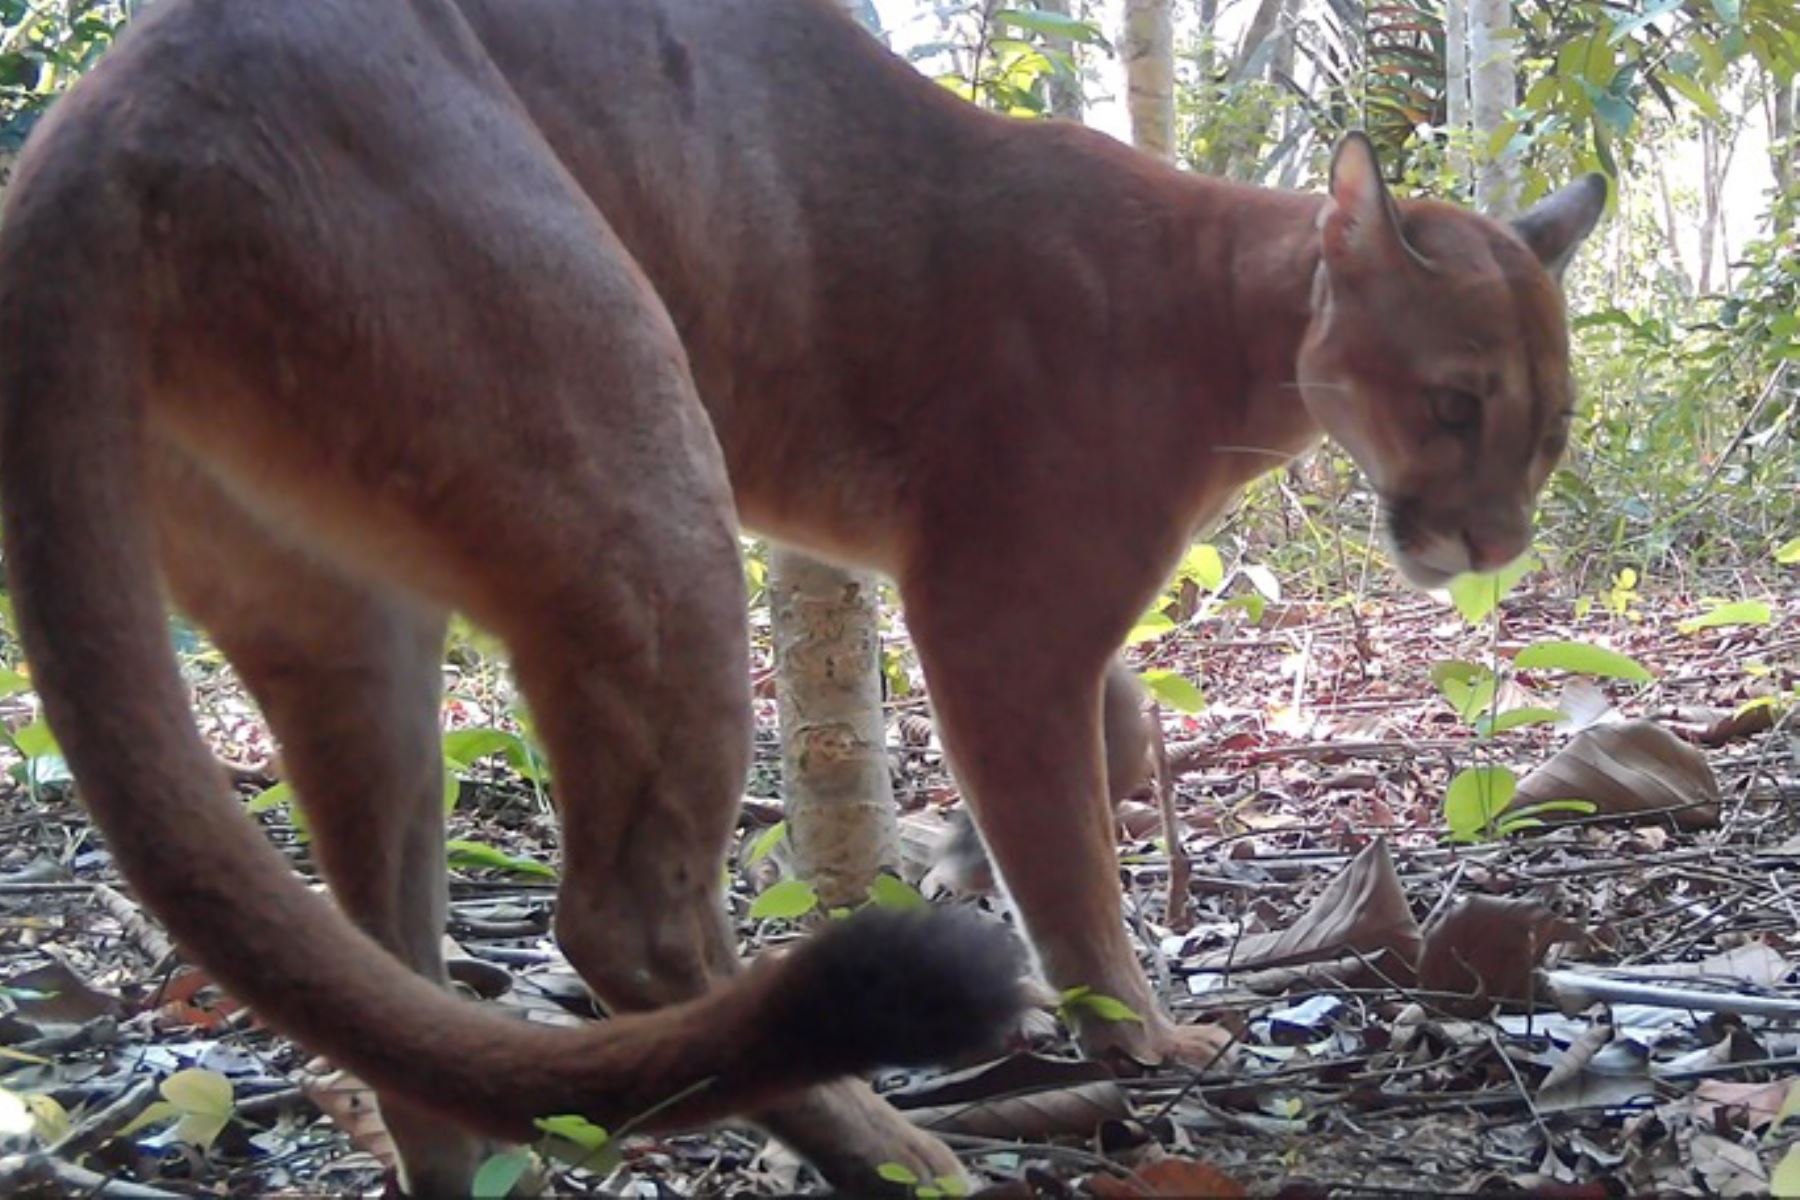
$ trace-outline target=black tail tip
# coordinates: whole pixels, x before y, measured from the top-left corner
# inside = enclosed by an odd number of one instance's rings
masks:
[[[885,1065],[924,1065],[997,1045],[1015,1024],[1026,1000],[1020,984],[1023,960],[1018,943],[1003,928],[966,910],[936,908],[914,911],[871,909],[828,927],[783,964],[783,983],[772,1000],[780,1035],[805,1053],[848,1073]]]

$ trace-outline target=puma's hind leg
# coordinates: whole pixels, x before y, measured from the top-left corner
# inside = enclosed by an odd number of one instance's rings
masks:
[[[1114,824],[1108,790],[1103,728],[1105,677],[1111,657],[1106,621],[1096,616],[1085,623],[1095,631],[1083,639],[1071,635],[1067,623],[1014,606],[1003,628],[991,624],[985,600],[970,617],[970,600],[1003,590],[968,563],[941,563],[903,583],[903,598],[951,766],[1048,980],[1058,990],[1082,987],[1123,1002],[1141,1019],[1118,1022],[1084,1010],[1077,1033],[1084,1051],[1097,1055],[1117,1053],[1139,1061],[1209,1062],[1224,1039],[1207,1026],[1177,1026],[1163,1013],[1124,927]],[[1119,605],[1093,600],[1094,610],[1133,611],[1131,596]],[[987,567],[1007,581],[1006,561],[996,558]]]
[[[1114,661],[1106,672],[1102,704],[1107,796],[1115,807],[1135,794],[1145,784],[1149,770],[1150,725],[1144,709],[1147,693],[1138,678],[1123,662]],[[979,894],[993,891],[996,881],[987,850],[977,830],[969,802],[957,810],[938,861],[920,884],[927,895],[943,892],[954,894]]]
[[[740,966],[725,911],[721,873],[748,764],[750,738],[745,601],[735,531],[721,515],[677,494],[659,504],[660,516],[683,536],[628,534],[610,553],[630,559],[632,571],[616,581],[585,573],[532,599],[506,634],[552,764],[564,837],[556,930],[565,952],[601,1000],[616,1011],[653,1007],[695,996]],[[900,1162],[925,1179],[961,1174],[957,1160],[939,1141],[912,1125],[860,1080],[846,1079],[793,1096],[755,1118],[840,1186],[863,1193],[877,1186],[876,1171],[883,1163]],[[545,544],[530,556],[535,561],[581,561],[581,551]],[[568,618],[577,613],[606,614],[594,627]],[[877,998],[845,996],[846,1004],[881,1002]]]
[[[280,743],[286,773],[309,817],[313,852],[338,904],[352,920],[420,975],[447,985],[441,950],[447,900],[438,716],[445,623],[442,611],[391,588],[352,579],[276,539],[209,479],[171,453],[159,456],[153,475],[160,550],[166,579],[179,605],[209,633],[255,696]],[[404,1166],[406,1188],[415,1196],[465,1196],[487,1145],[429,1112],[382,1095],[380,1109]]]

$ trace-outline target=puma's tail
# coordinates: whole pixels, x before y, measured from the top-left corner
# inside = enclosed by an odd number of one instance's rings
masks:
[[[147,272],[137,215],[102,179],[48,179],[80,156],[66,126],[58,150],[21,170],[0,236],[0,493],[7,572],[35,683],[89,808],[126,879],[190,954],[270,1023],[385,1090],[405,1095],[479,1132],[512,1139],[533,1136],[532,1118],[572,1112],[613,1128],[687,1092],[650,1123],[690,1124],[758,1106],[784,1091],[886,1063],[917,1063],[956,1054],[999,1033],[1020,1002],[1007,936],[950,914],[860,916],[684,1005],[571,1030],[526,1023],[459,1000],[410,972],[303,885],[234,799],[193,723],[166,627],[145,486],[149,319],[137,293]]]

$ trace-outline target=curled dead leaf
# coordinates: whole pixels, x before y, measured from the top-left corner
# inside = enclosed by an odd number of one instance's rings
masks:
[[[1195,966],[1244,968],[1292,965],[1336,957],[1350,950],[1371,958],[1387,952],[1382,969],[1407,973],[1419,957],[1422,940],[1384,839],[1377,839],[1369,845],[1332,881],[1300,918],[1284,930],[1244,936],[1235,945],[1201,956]]]
[[[1434,996],[1434,1006],[1460,1016],[1481,1016],[1496,1002],[1529,1002],[1534,995],[1536,970],[1548,949],[1558,942],[1579,940],[1580,930],[1535,901],[1475,895],[1461,901],[1437,918],[1425,933],[1418,973],[1421,989],[1469,997],[1463,1003]]]
[[[1563,748],[1519,783],[1511,806],[1515,809],[1553,801],[1586,800],[1601,814],[1670,816],[1680,828],[1691,831],[1718,825],[1720,794],[1717,781],[1703,754],[1661,726],[1648,720],[1593,725],[1576,734]],[[1570,819],[1570,813],[1543,812],[1540,817],[1547,822]]]
[[[325,1059],[310,1060],[299,1076],[300,1089],[349,1139],[356,1148],[371,1155],[389,1172],[397,1170],[398,1156],[394,1143],[381,1118],[373,1090],[348,1071],[333,1069]]]

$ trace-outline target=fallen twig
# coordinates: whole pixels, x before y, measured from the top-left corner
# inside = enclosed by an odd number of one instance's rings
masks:
[[[1184,932],[1192,926],[1189,904],[1189,885],[1191,866],[1174,800],[1174,789],[1163,728],[1161,706],[1153,702],[1150,707],[1150,732],[1161,821],[1169,867],[1165,920],[1168,927],[1175,932]]]
[[[0,1194],[12,1197],[94,1197],[106,1200],[187,1200],[182,1194],[113,1179],[41,1152],[0,1158]]]

